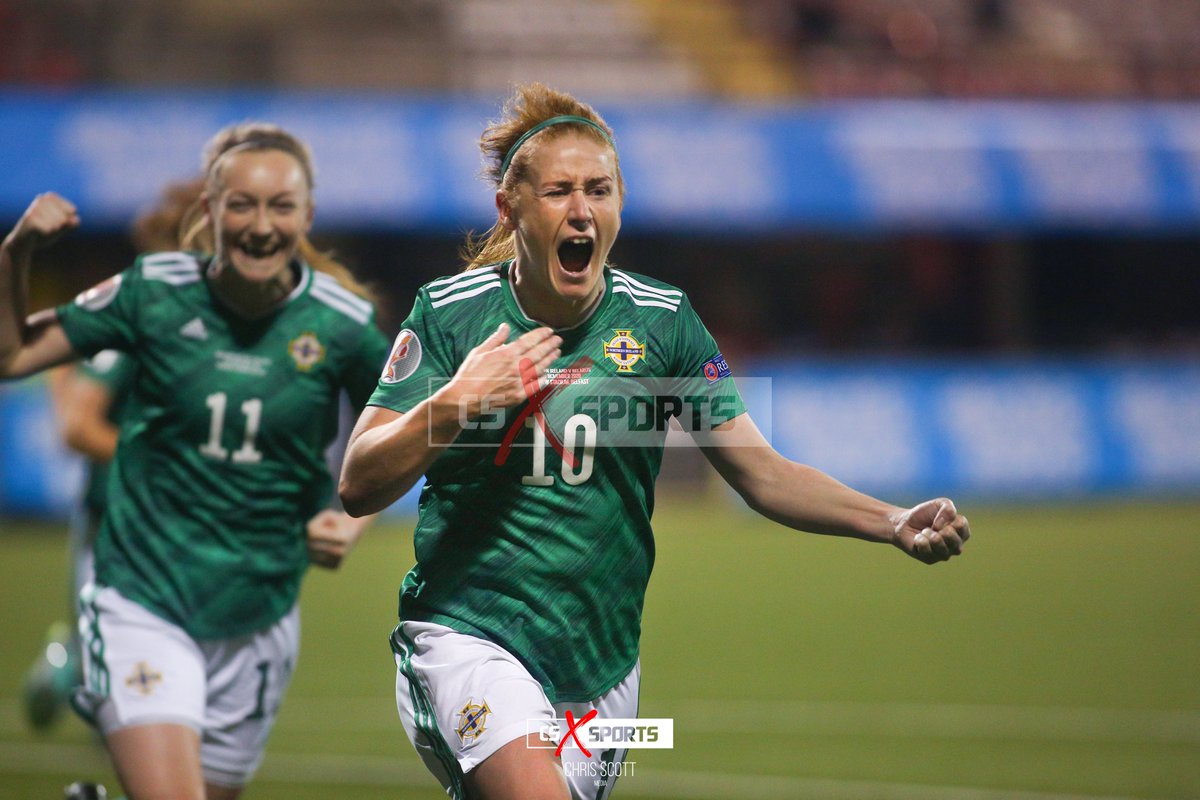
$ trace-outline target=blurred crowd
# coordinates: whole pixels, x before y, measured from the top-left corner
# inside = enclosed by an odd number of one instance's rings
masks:
[[[256,0],[0,0],[0,85],[44,87],[126,86],[271,87],[502,94],[512,81],[534,77],[588,96],[638,99],[649,95],[694,98],[740,91],[804,101],[836,98],[1145,99],[1194,100],[1200,96],[1200,0],[560,0]],[[1191,274],[1197,235],[1185,228],[1174,234],[1060,232],[1043,235],[1002,232],[957,236],[920,232],[850,235],[782,229],[777,235],[726,241],[698,232],[628,233],[612,255],[621,266],[686,285],[704,316],[733,351],[847,353],[873,352],[1200,351],[1200,285]],[[322,232],[323,238],[387,296],[384,316],[404,317],[416,286],[455,267],[458,234],[344,230]],[[92,238],[56,252],[73,270],[68,281],[33,286],[50,303],[112,272],[130,257],[118,236],[88,234]],[[953,318],[927,313],[950,297],[960,312]]]
[[[403,90],[503,91],[511,80],[531,68],[554,82],[614,94],[766,94],[810,98],[879,97],[1119,98],[1185,99],[1200,96],[1200,2],[1193,0],[609,0],[344,0],[336,4],[307,0],[0,0],[0,82],[45,85],[243,84]]]
[[[751,29],[776,43],[794,65],[802,95],[821,98],[844,97],[938,96],[964,98],[1116,98],[1179,99],[1200,97],[1200,2],[1191,0],[866,0],[750,0],[744,5]]]

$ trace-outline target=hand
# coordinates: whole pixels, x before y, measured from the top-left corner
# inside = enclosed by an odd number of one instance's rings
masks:
[[[35,197],[6,239],[6,244],[36,248],[47,246],[63,234],[79,226],[80,222],[76,207],[69,201],[54,192],[46,192]]]
[[[952,501],[945,497],[926,501],[893,517],[894,531],[892,543],[913,557],[927,564],[945,561],[961,553],[965,542],[971,537],[967,518],[958,513]]]
[[[306,527],[309,563],[327,569],[337,569],[359,538],[363,527],[362,522],[350,517],[343,512],[327,509],[320,512],[309,521]]]
[[[525,378],[541,378],[551,363],[561,355],[562,339],[547,327],[539,327],[506,344],[510,329],[507,323],[501,323],[495,332],[469,352],[447,389],[451,390],[456,401],[467,404],[467,418],[475,419],[482,411],[482,398],[487,397],[491,408],[510,408],[528,399],[531,389],[525,382]]]

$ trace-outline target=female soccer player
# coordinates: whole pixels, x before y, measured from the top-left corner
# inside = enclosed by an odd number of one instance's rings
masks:
[[[129,269],[64,305],[24,318],[25,283],[32,252],[80,223],[73,204],[53,193],[38,196],[0,247],[0,377],[20,377],[108,348],[129,353],[137,373],[109,481],[108,505],[95,549],[96,581],[82,592],[85,684],[76,704],[102,731],[128,797],[235,799],[256,768],[299,652],[298,591],[307,564],[336,565],[356,540],[364,523],[325,508],[331,489],[323,452],[336,431],[339,394],[344,389],[359,406],[369,397],[388,347],[374,323],[374,306],[348,287],[345,269],[318,256],[306,239],[313,217],[313,169],[308,149],[299,139],[272,125],[248,124],[221,131],[206,150],[205,189],[187,239],[212,242],[213,252],[165,252],[139,257]]]
[[[68,605],[70,624],[60,621],[53,623],[47,635],[47,646],[28,671],[24,695],[27,717],[34,729],[43,729],[52,724],[82,681],[81,658],[76,606],[82,588],[93,577],[92,556],[94,543],[104,511],[109,462],[115,453],[118,437],[118,423],[132,387],[134,372],[132,360],[117,351],[107,350],[83,362],[49,371],[48,383],[62,442],[87,460],[83,494],[71,517],[68,539],[69,557]],[[204,178],[169,183],[160,195],[159,202],[133,220],[131,239],[137,253],[178,250],[181,223],[204,189]]]
[[[968,521],[943,497],[906,510],[858,493],[811,467],[788,461],[771,448],[747,414],[716,344],[681,291],[649,277],[612,268],[606,260],[620,227],[624,187],[612,132],[594,110],[571,97],[537,84],[520,87],[480,140],[496,190],[497,221],[486,241],[476,244],[467,271],[423,286],[352,437],[339,488],[349,514],[377,512],[426,475],[415,538],[417,563],[404,580],[392,643],[398,665],[397,700],[402,722],[425,763],[453,796],[499,800],[554,800],[608,797],[623,753],[620,749],[563,750],[561,765],[528,726],[597,709],[600,719],[637,716],[639,620],[654,553],[650,520],[667,416],[675,415],[694,430],[712,464],[755,510],[795,529],[889,543],[927,564],[956,556],[969,536]]]

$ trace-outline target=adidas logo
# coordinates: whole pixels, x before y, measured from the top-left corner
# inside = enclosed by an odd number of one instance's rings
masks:
[[[201,341],[207,340],[208,334],[205,326],[201,318],[197,317],[186,324],[179,331],[180,335],[186,338]]]

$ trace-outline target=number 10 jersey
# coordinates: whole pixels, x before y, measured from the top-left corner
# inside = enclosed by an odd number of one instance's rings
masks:
[[[496,642],[520,659],[554,702],[593,700],[619,682],[637,662],[643,600],[655,553],[650,522],[665,436],[664,417],[678,415],[685,395],[707,409],[702,428],[716,427],[746,410],[714,341],[680,290],[648,277],[605,268],[603,297],[585,322],[561,331],[561,355],[549,369],[540,398],[509,409],[493,408],[482,398],[484,412],[475,419],[460,417],[461,433],[428,469],[415,536],[416,564],[402,583],[400,619],[437,623]],[[393,348],[371,404],[407,413],[453,376],[469,351],[506,322],[515,338],[538,326],[518,306],[508,262],[433,281],[422,288]]]

